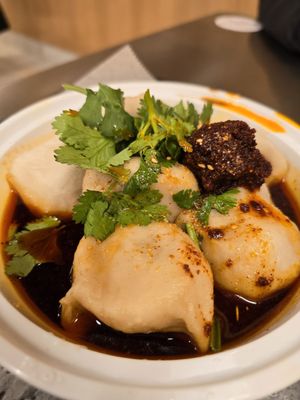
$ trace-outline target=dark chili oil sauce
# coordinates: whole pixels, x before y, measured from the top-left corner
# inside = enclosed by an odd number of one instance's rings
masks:
[[[87,327],[82,334],[64,331],[63,335],[67,338],[99,351],[120,356],[141,357],[161,359],[169,359],[200,356],[191,338],[187,335],[180,333],[127,334],[114,330],[92,316],[88,316],[85,323],[88,319]],[[38,310],[39,315],[52,326],[56,326],[61,335],[62,329],[60,322],[60,307],[59,300],[64,296],[71,286],[72,266],[73,256],[79,242],[83,235],[83,227],[72,222],[67,222],[59,234],[58,243],[63,255],[63,265],[57,265],[53,263],[47,263],[36,266],[28,276],[23,278],[12,278],[20,293],[30,306]],[[230,347],[239,341],[255,332],[257,328],[271,317],[284,300],[291,288],[284,290],[265,300],[257,302],[246,299],[238,295],[215,288],[215,314],[221,319],[222,337],[222,342],[225,347]],[[274,203],[299,226],[296,209],[283,184],[278,184],[270,189]],[[19,200],[11,220],[22,226],[35,218]]]

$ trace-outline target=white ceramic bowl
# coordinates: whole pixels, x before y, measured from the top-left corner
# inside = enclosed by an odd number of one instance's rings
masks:
[[[226,351],[197,358],[165,361],[153,360],[129,359],[98,353],[79,345],[68,342],[50,332],[30,309],[23,304],[4,273],[2,259],[0,267],[0,361],[2,365],[21,378],[37,387],[63,398],[75,400],[94,400],[98,399],[113,400],[155,399],[160,400],[243,400],[258,399],[282,388],[300,379],[300,304],[298,292],[283,312],[271,324],[266,325],[244,344]],[[155,96],[172,104],[180,99],[192,101],[201,108],[203,96],[229,102],[231,106],[224,107],[215,106],[214,119],[222,120],[231,119],[243,119],[255,128],[264,131],[295,167],[300,169],[300,131],[299,126],[276,112],[262,105],[235,95],[198,86],[167,82],[141,82],[137,83],[116,83],[111,85],[122,89],[126,96],[135,96],[149,88]],[[0,125],[0,157],[27,137],[47,133],[50,129],[51,120],[64,109],[80,107],[83,101],[82,95],[67,92],[39,102],[19,112]],[[5,180],[5,162],[0,169],[1,192],[0,216],[3,227],[5,201],[9,190]],[[290,180],[296,194],[300,184],[295,176]]]

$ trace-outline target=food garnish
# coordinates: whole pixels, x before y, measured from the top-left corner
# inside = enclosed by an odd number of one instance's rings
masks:
[[[199,249],[200,246],[199,243],[198,236],[195,229],[193,225],[189,223],[188,223],[184,226],[186,226],[186,231],[187,233]]]
[[[219,317],[217,316],[215,316],[213,322],[211,331],[210,342],[210,347],[213,352],[219,352],[222,348],[222,342],[221,325],[221,321]]]
[[[206,195],[202,196],[199,192],[190,190],[190,189],[177,192],[173,197],[178,206],[184,209],[193,209],[198,210],[196,214],[199,220],[203,226],[207,226],[209,223],[209,217],[210,213],[213,209],[221,214],[226,215],[233,208],[237,205],[237,201],[235,195],[239,193],[239,190],[235,188],[218,195]]]
[[[208,102],[204,104],[202,111],[200,115],[199,119],[202,124],[202,125],[207,124],[211,123],[210,122],[211,117],[213,113],[213,110],[212,103]]]
[[[7,254],[13,257],[7,262],[5,270],[6,274],[24,277],[28,275],[36,265],[47,262],[52,262],[61,263],[61,252],[57,244],[57,235],[62,226],[61,222],[58,218],[49,216],[50,217],[45,217],[26,224],[23,230],[14,234],[5,249]]]
[[[147,225],[154,221],[165,221],[168,214],[168,210],[166,206],[159,204],[162,196],[157,190],[148,190],[138,192],[134,197],[124,192],[100,192],[87,190],[79,199],[79,203],[74,207],[74,213],[73,218],[75,222],[84,224],[84,232],[85,236],[92,236],[99,240],[105,240],[108,236],[114,232],[117,225],[122,226],[126,226],[131,224],[138,225]]]
[[[191,146],[186,139],[196,128],[199,122],[199,116],[193,104],[189,103],[185,106],[182,101],[172,108],[151,96],[149,90],[146,91],[140,105],[136,117],[132,117],[125,111],[123,94],[120,90],[116,90],[104,85],[100,84],[98,92],[65,84],[65,88],[78,91],[87,95],[85,104],[78,112],[70,110],[64,112],[54,120],[53,126],[64,145],[56,150],[56,160],[63,163],[74,164],[84,168],[89,168],[108,173],[114,174],[114,167],[122,165],[138,152],[141,156],[148,148],[155,151],[157,159],[163,161],[177,160],[182,150],[191,152]],[[211,106],[203,110],[200,120],[205,121]]]

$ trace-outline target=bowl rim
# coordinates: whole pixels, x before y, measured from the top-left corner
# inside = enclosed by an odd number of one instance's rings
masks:
[[[100,394],[109,399],[128,398],[151,399],[154,395],[159,399],[232,399],[236,400],[255,399],[276,391],[300,379],[300,337],[290,335],[300,323],[299,312],[264,336],[235,348],[219,353],[198,358],[160,361],[152,360],[128,359],[91,351],[82,346],[68,342],[39,327],[24,316],[0,293],[0,361],[3,366],[27,382],[53,394],[68,399],[98,399]],[[157,96],[171,98],[181,98],[200,103],[202,96],[208,95],[244,106],[267,118],[276,121],[285,128],[285,134],[276,134],[277,138],[299,155],[300,145],[297,141],[300,129],[296,124],[270,108],[259,103],[234,94],[197,85],[174,82],[147,82],[115,82],[110,85],[121,89],[129,96],[140,93],[148,87]],[[0,157],[24,136],[35,130],[57,113],[57,108],[63,104],[80,104],[80,94],[67,92],[46,98],[22,110],[5,120],[0,126],[0,136],[4,138],[0,145]],[[281,378],[273,380],[274,373]],[[25,129],[23,121],[27,121]],[[21,325],[22,332],[17,329]]]

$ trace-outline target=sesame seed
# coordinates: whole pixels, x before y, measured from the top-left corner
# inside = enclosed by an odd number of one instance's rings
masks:
[[[207,167],[209,170],[214,170],[214,167],[212,165],[208,164]]]

